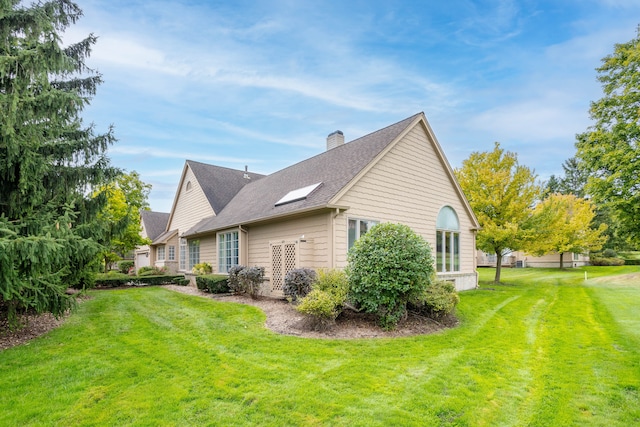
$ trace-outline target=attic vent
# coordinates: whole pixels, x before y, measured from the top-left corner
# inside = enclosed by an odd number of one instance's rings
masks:
[[[288,193],[274,204],[277,206],[301,200],[306,199],[309,194],[310,194],[317,188],[322,184],[322,182],[314,184],[288,192]]]

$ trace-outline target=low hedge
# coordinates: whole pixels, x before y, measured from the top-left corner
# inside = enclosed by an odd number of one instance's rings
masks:
[[[196,285],[198,289],[203,291],[208,292],[215,294],[224,293],[229,293],[230,291],[228,280],[228,276],[224,275],[203,275],[201,276],[196,276]]]
[[[124,275],[107,275],[100,277],[96,277],[95,286],[113,288],[123,286],[144,286],[168,284],[174,283],[175,280],[183,279],[183,275],[169,275],[147,276],[130,276],[122,274]]]
[[[593,257],[591,257],[590,262],[591,265],[596,266],[620,266],[625,265],[625,260],[618,258]]]
[[[638,259],[625,259],[624,262],[625,265],[640,265],[640,260]]]

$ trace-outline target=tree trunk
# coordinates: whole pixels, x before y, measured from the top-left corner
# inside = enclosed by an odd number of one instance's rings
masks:
[[[503,255],[502,256],[501,250],[500,252],[496,252],[496,272],[494,280],[495,283],[499,283],[500,281],[502,263],[502,259]]]

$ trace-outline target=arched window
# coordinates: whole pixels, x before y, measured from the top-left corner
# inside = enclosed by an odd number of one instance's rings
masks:
[[[186,191],[190,191],[192,189],[192,185],[191,181],[188,181],[186,184]]]
[[[451,272],[460,271],[460,230],[458,217],[454,209],[449,206],[444,206],[439,212],[436,223],[436,266],[437,272]]]

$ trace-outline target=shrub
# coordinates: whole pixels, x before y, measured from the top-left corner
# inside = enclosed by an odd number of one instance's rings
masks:
[[[459,302],[459,297],[456,291],[453,283],[442,280],[436,280],[432,285],[427,288],[418,300],[411,302],[411,308],[421,314],[436,320],[443,318],[445,316],[454,312],[456,306]]]
[[[618,258],[608,258],[592,257],[590,260],[591,265],[596,266],[620,266],[625,264],[625,260]]]
[[[241,265],[237,265],[230,268],[228,274],[228,285],[230,289],[233,293],[240,294],[245,292],[239,279],[238,274],[247,267]]]
[[[131,280],[131,276],[115,271],[111,271],[104,274],[97,274],[96,276],[95,285],[99,287],[118,287],[127,285]]]
[[[239,265],[232,267],[229,271],[229,277],[228,279],[229,287],[232,292],[240,294],[247,293],[253,298],[257,298],[259,294],[261,284],[264,280],[264,267],[247,267]]]
[[[193,266],[192,271],[194,274],[199,275],[211,274],[212,272],[212,265],[206,262],[202,262],[197,264]]]
[[[260,287],[264,280],[264,267],[259,267],[254,267],[246,268],[239,272],[238,275],[242,288],[254,299],[258,297],[260,291]]]
[[[418,299],[432,282],[434,275],[433,259],[428,243],[404,224],[383,223],[375,226],[366,234],[359,239],[349,251],[347,273],[349,280],[349,299],[357,306],[367,312],[376,314],[380,324],[384,329],[393,329],[406,313],[407,302]]]
[[[184,276],[153,275],[133,277],[119,273],[117,275],[111,274],[98,275],[96,279],[96,286],[105,287],[136,286],[144,286],[168,284],[174,282],[177,278],[179,279]]]
[[[618,255],[617,254],[615,250],[611,249],[605,249],[602,253],[602,257],[605,258],[617,258]]]
[[[185,278],[182,276],[178,276],[172,280],[173,283],[180,286],[187,286],[190,282],[190,280]]]
[[[230,290],[228,284],[228,277],[224,275],[207,275],[203,276],[196,276],[196,284],[197,288],[203,291],[208,292],[215,294],[224,293],[228,293]]]
[[[314,329],[324,330],[332,326],[341,312],[347,297],[348,291],[348,281],[345,273],[338,270],[319,270],[317,281],[313,284],[311,292],[306,296],[300,300],[300,304],[295,309],[306,315]]]
[[[144,266],[139,269],[137,273],[137,276],[153,276],[164,275],[168,272],[167,271],[166,267]]]
[[[134,261],[128,260],[124,260],[119,262],[118,263],[118,269],[120,273],[124,274],[128,274],[134,267]]]
[[[284,295],[292,302],[294,302],[301,298],[305,297],[311,290],[313,282],[317,279],[317,274],[313,269],[305,268],[290,270],[285,276],[284,280],[283,291]]]

